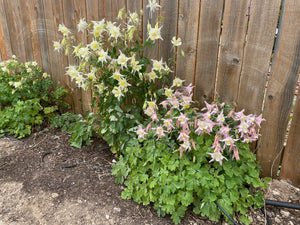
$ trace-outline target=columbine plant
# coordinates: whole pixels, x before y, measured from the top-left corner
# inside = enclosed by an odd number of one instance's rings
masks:
[[[93,106],[97,106],[98,112],[98,116],[101,118],[98,131],[105,139],[108,143],[114,147],[116,151],[121,151],[130,138],[127,131],[131,128],[141,123],[144,119],[142,107],[146,101],[154,101],[160,97],[158,90],[168,81],[167,76],[171,71],[169,67],[163,59],[148,59],[144,53],[145,48],[150,48],[156,44],[157,40],[162,40],[161,33],[161,23],[160,19],[152,19],[153,26],[149,23],[147,27],[148,31],[148,36],[143,44],[140,39],[141,35],[139,28],[141,23],[142,12],[125,13],[123,8],[118,15],[119,23],[108,21],[104,19],[100,21],[92,21],[89,25],[85,19],[81,19],[77,27],[79,32],[87,32],[91,40],[89,43],[78,43],[76,38],[68,28],[63,25],[59,25],[59,30],[62,34],[64,38],[60,41],[55,41],[54,46],[57,51],[61,51],[64,48],[67,55],[70,51],[75,58],[77,63],[73,65],[69,65],[66,72],[76,84],[80,88],[86,90],[90,87],[93,91]],[[160,7],[155,0],[152,0],[147,7],[150,9],[151,16]],[[176,47],[181,43],[176,39]]]
[[[63,108],[67,107],[67,105],[62,99],[66,96],[67,92],[61,86],[55,87],[55,82],[51,80],[49,75],[40,68],[35,61],[23,63],[20,63],[14,55],[12,60],[5,61],[0,63],[0,131],[1,133],[5,132],[13,134],[17,137],[21,138],[31,133],[35,126],[45,123],[49,118],[53,117],[55,112],[57,112]]]

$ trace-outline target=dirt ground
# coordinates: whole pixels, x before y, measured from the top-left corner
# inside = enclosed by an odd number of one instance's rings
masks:
[[[132,201],[121,199],[122,186],[115,184],[114,179],[109,170],[100,167],[112,168],[114,157],[109,150],[99,150],[107,145],[100,139],[95,139],[92,146],[85,146],[81,149],[72,148],[68,142],[70,136],[66,133],[51,129],[46,129],[20,141],[6,137],[0,138],[0,225],[37,224],[57,225],[62,224],[66,225],[87,224],[91,225],[126,224],[148,225],[153,224],[173,224],[170,217],[160,218],[150,206],[143,206]],[[274,180],[266,194],[266,199],[282,201],[300,204],[300,190],[286,182]],[[280,208],[266,206],[266,212],[272,224],[281,224],[292,225],[300,224],[300,212],[292,209]],[[180,223],[185,225],[210,224],[222,225],[227,223],[222,221],[216,222],[211,222],[207,219],[194,214],[190,209]],[[259,210],[251,210],[249,214],[254,224],[267,224],[263,213]]]

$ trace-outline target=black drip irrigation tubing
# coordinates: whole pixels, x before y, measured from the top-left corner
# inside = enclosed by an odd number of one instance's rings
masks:
[[[261,208],[261,211],[265,217],[268,225],[272,225],[272,224],[264,208]]]
[[[270,205],[280,207],[295,209],[300,210],[300,205],[290,203],[286,202],[277,201],[271,200],[265,200],[265,204],[268,205]]]
[[[232,221],[234,225],[238,225],[234,220],[221,206],[215,201],[214,203],[218,206],[221,211],[229,218],[230,221],[231,219],[231,223]]]
[[[10,134],[12,134],[8,131],[3,131],[5,132],[0,132],[0,135],[3,135],[4,133],[4,136],[2,136],[8,138],[12,140],[22,142],[20,140],[16,138],[9,135]]]

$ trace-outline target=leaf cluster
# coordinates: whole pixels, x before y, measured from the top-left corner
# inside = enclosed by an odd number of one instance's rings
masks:
[[[251,153],[247,144],[239,144],[240,160],[224,161],[223,166],[216,162],[210,164],[208,153],[209,149],[213,140],[210,136],[201,136],[197,138],[196,146],[197,150],[187,152],[180,158],[178,152],[172,152],[172,149],[176,149],[176,143],[166,138],[158,141],[154,139],[150,139],[142,143],[134,139],[132,139],[124,154],[113,168],[112,174],[116,176],[116,183],[123,183],[127,186],[122,193],[122,198],[127,199],[132,199],[137,202],[145,205],[153,203],[158,215],[163,216],[170,213],[174,222],[178,224],[189,206],[193,206],[193,211],[197,214],[208,217],[213,221],[218,221],[222,215],[215,202],[219,203],[222,208],[233,217],[245,224],[249,224],[251,220],[246,216],[249,207],[259,208],[264,204],[263,196],[260,190],[268,185],[259,178],[260,167],[255,160],[255,156]]]

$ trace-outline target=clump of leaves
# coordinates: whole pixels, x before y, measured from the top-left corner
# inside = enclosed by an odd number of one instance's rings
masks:
[[[178,224],[189,206],[193,206],[193,211],[197,214],[208,217],[214,221],[218,221],[221,216],[221,212],[218,208],[215,203],[216,202],[230,215],[241,222],[250,225],[250,221],[246,214],[249,207],[259,208],[264,204],[263,195],[259,188],[266,188],[267,184],[259,179],[260,168],[246,143],[238,143],[240,160],[236,160],[224,161],[222,166],[217,162],[209,163],[210,158],[207,152],[211,151],[211,146],[213,142],[213,138],[209,136],[198,136],[196,142],[197,151],[190,151],[183,154],[181,159],[179,154],[173,153],[173,149],[177,147],[175,141],[164,139],[157,141],[153,138],[142,143],[136,140],[132,140],[124,155],[120,157],[119,161],[113,168],[112,174],[116,176],[116,182],[120,184],[124,182],[126,187],[122,193],[122,198],[127,199],[132,199],[137,202],[146,205],[153,202],[159,216],[170,214],[174,222]]]
[[[17,61],[15,55],[12,60],[5,61],[0,63],[0,129],[1,133],[8,132],[15,135],[16,137],[21,138],[31,133],[34,126],[42,124],[45,119],[48,119],[54,116],[56,112],[69,106],[62,99],[67,95],[67,91],[60,86],[55,87],[55,82],[51,80],[49,75],[43,72],[41,68],[38,67],[36,62],[28,62],[24,64]]]
[[[87,145],[91,145],[91,138],[95,135],[96,131],[94,130],[97,130],[93,127],[95,122],[96,116],[92,113],[88,113],[87,111],[83,117],[81,114],[76,114],[68,112],[61,115],[57,115],[51,119],[51,125],[56,128],[60,128],[63,130],[61,131],[66,131],[72,135],[71,139],[69,140],[72,146],[79,148],[81,148],[83,143],[86,143]]]

